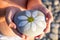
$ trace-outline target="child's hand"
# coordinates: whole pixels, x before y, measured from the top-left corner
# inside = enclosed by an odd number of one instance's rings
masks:
[[[42,0],[38,1],[40,0],[32,1],[34,0],[30,1],[29,2],[27,6],[27,9],[30,10],[40,10],[41,11],[45,14],[46,18],[46,28],[41,35],[37,36],[38,38],[42,38],[45,33],[49,33],[50,31],[50,25],[53,20],[53,18],[52,14],[44,5],[41,1]],[[37,3],[36,4],[36,2],[37,2]]]
[[[9,27],[12,28],[12,32],[13,30],[15,34],[16,32],[16,35],[20,36],[20,38],[21,36],[23,40],[25,40],[25,35],[21,35],[18,31],[17,33],[16,27],[16,25],[13,21],[13,18],[15,14],[16,13],[22,11],[22,9],[21,9],[14,7],[8,7],[6,10],[6,21]],[[23,10],[23,11],[24,11],[25,10]]]
[[[14,29],[16,29],[16,26],[14,22],[13,23],[13,18],[16,12],[17,14],[18,11],[22,11],[21,10],[15,7],[8,7],[6,10],[6,19],[8,26]]]

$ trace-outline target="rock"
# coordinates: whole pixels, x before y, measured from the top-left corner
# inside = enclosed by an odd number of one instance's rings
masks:
[[[45,16],[41,11],[33,10],[35,11],[27,10],[29,11],[24,11],[20,12],[15,15],[13,21],[14,19],[14,22],[16,25],[19,32],[28,36],[33,36],[33,37],[41,34],[46,27]]]
[[[58,35],[51,33],[50,36],[51,39],[54,40],[58,40]]]
[[[60,2],[56,0],[54,3],[54,5],[58,5],[59,3]]]

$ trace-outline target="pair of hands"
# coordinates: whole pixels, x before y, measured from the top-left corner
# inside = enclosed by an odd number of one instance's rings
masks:
[[[53,20],[53,17],[51,12],[41,3],[29,2],[29,5],[28,3],[26,10],[24,7],[23,10],[23,11],[28,10],[39,10],[43,12],[45,14],[46,18],[46,28],[41,35],[40,35],[35,38],[39,38],[37,37],[42,38],[44,34],[50,32],[50,25]],[[14,14],[20,11],[22,11],[22,9],[21,9],[14,7],[8,7],[6,13],[7,13],[6,16],[7,22],[9,26],[10,27],[14,29],[16,29],[16,26],[12,20],[14,15],[16,15]],[[23,35],[23,39],[24,38],[27,36]],[[18,35],[19,33],[15,31]],[[31,4],[32,3],[34,4]],[[7,16],[8,16],[8,17],[7,18]]]

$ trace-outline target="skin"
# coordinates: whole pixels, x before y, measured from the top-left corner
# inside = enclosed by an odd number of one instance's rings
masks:
[[[44,7],[43,3],[41,2],[41,0],[28,0],[28,2],[27,2],[27,0],[17,0],[17,1],[14,1],[14,0],[6,0],[4,1],[2,0],[0,2],[1,5],[0,5],[0,13],[1,15],[0,15],[0,31],[3,35],[6,35],[6,36],[17,36],[17,35],[20,36],[22,38],[22,40],[30,40],[31,39],[31,40],[34,40],[34,38],[38,38],[38,36],[37,37],[29,37],[30,36],[22,35],[20,34],[16,31],[16,25],[13,22],[12,20],[14,15],[15,15],[15,13],[20,11],[24,11],[24,10],[39,10],[42,11],[45,14],[46,17],[46,28],[41,35],[39,35],[39,38],[42,38],[44,34],[50,32],[50,25],[53,20],[53,16],[52,16],[52,13],[49,10]],[[6,19],[8,20],[6,21]],[[7,32],[9,33],[7,34]],[[22,2],[22,1],[24,1]],[[28,3],[26,4],[26,3]],[[5,10],[7,10],[5,11]],[[7,12],[5,13],[5,12]],[[7,16],[9,16],[7,17]],[[37,3],[36,3],[37,2]],[[10,15],[11,15],[11,16]]]

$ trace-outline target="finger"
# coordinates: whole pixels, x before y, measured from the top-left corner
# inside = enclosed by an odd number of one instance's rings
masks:
[[[27,36],[23,34],[22,33],[22,38],[25,39],[26,39]]]
[[[12,24],[10,22],[9,27],[12,27]]]
[[[44,36],[45,34],[46,33],[42,32],[43,33],[35,37],[35,39],[40,39],[38,38],[42,39]]]
[[[50,23],[48,18],[46,18],[46,27],[44,31],[45,33],[49,33],[50,31]]]
[[[12,26],[15,30],[16,28],[16,26],[13,22],[13,26]]]
[[[48,19],[48,20],[50,24],[53,20],[53,16],[51,12],[48,12],[46,16]]]
[[[43,32],[40,37],[41,40],[45,35],[45,33]]]
[[[13,28],[13,25],[11,24],[8,25],[10,26],[8,27]]]
[[[49,33],[50,31],[50,25],[53,20],[53,17],[51,12],[48,12],[46,15],[46,29],[44,31],[45,33]]]
[[[45,33],[49,33],[50,31],[50,23],[47,23],[46,28],[44,31]]]
[[[16,26],[12,21],[9,25],[10,28],[16,29]]]
[[[27,35],[26,40],[34,40],[34,37],[32,36],[28,36]]]
[[[6,16],[5,16],[7,24],[9,25],[10,23],[10,21],[11,23],[16,12],[21,11],[20,9],[12,6],[9,7],[7,7],[6,10]]]

